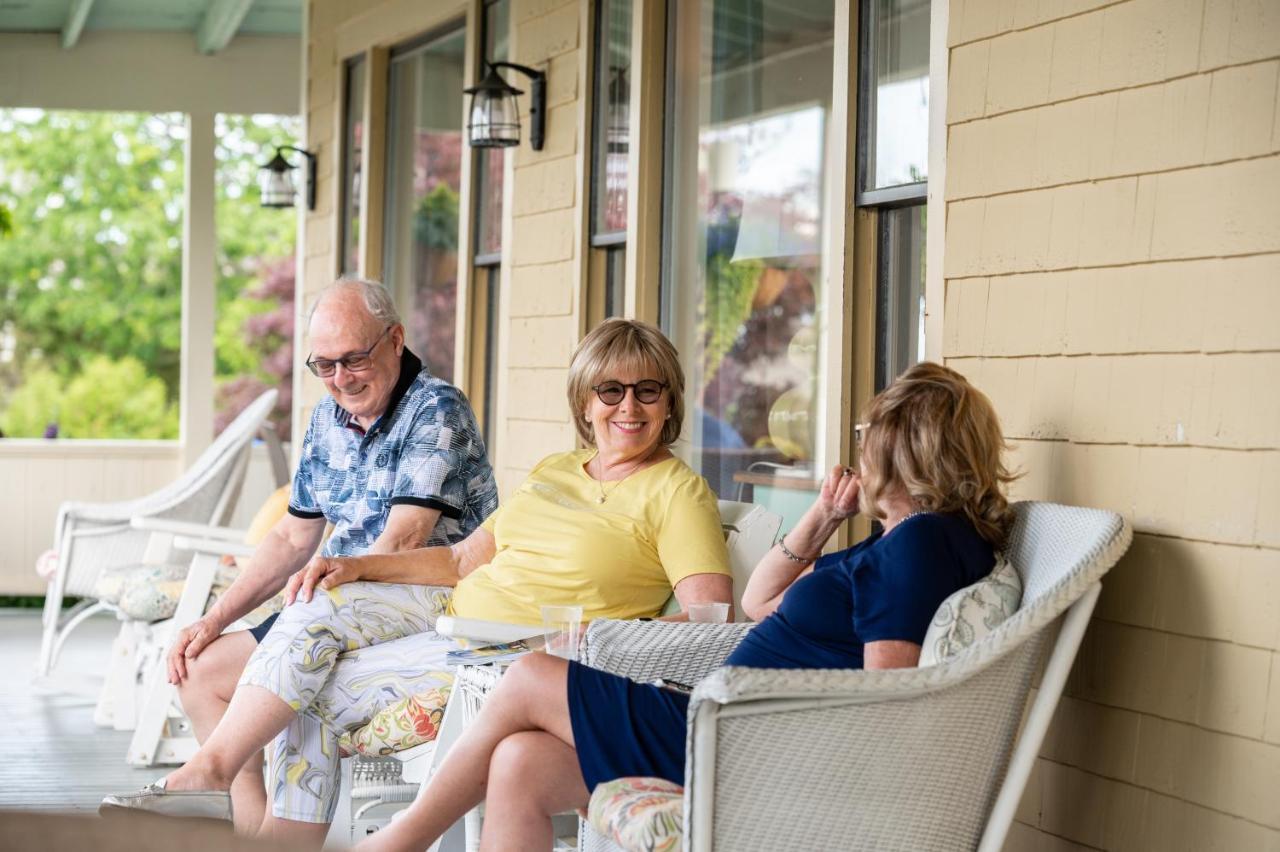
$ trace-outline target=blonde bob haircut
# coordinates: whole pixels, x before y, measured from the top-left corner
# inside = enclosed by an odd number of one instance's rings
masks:
[[[1005,467],[1001,455],[1006,446],[996,413],[988,398],[954,370],[932,362],[922,362],[905,371],[869,404],[861,451],[863,509],[880,520],[886,519],[877,502],[884,496],[904,493],[916,509],[931,512],[964,514],[984,539],[1001,548],[1013,518],[1003,489],[1016,477]]]
[[[658,328],[642,321],[616,318],[606,320],[586,335],[575,351],[570,363],[567,390],[568,400],[577,432],[587,446],[595,446],[594,432],[586,416],[593,386],[626,373],[659,380],[667,385],[664,392],[669,418],[665,420],[660,438],[664,446],[674,443],[681,433],[684,411],[684,376],[675,347]]]

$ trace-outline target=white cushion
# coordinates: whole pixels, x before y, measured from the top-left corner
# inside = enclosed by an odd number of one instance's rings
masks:
[[[952,594],[940,605],[926,633],[918,666],[933,665],[948,660],[982,639],[1018,610],[1022,594],[1022,581],[1016,569],[1002,554],[997,554],[996,565],[992,572],[982,580]]]

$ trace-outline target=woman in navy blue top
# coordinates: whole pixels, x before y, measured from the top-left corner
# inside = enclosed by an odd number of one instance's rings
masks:
[[[953,370],[926,362],[911,368],[872,401],[861,434],[859,470],[838,466],[824,480],[818,500],[757,566],[742,597],[743,611],[759,623],[729,656],[725,665],[772,668],[899,668],[916,666],[927,626],[944,598],[990,573],[1011,519],[1003,489],[1011,477],[1001,461],[1002,433],[990,401]],[[552,841],[551,815],[585,807],[595,784],[624,776],[656,776],[683,783],[688,695],[535,653],[511,668],[480,715],[403,818],[370,838],[360,849],[421,849],[482,800],[487,802],[482,849],[550,849]],[[847,551],[818,556],[841,525],[860,510],[880,522],[881,529]]]

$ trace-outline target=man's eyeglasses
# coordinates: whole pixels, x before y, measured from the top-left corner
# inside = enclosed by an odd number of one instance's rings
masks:
[[[348,372],[361,372],[369,369],[372,364],[372,353],[393,326],[388,326],[373,344],[366,350],[353,353],[337,359],[310,358],[305,363],[312,373],[318,377],[331,377],[336,371],[337,367],[340,363]]]
[[[661,397],[664,390],[668,387],[667,383],[654,380],[643,380],[633,384],[626,384],[616,381],[607,381],[591,387],[601,402],[607,405],[615,405],[621,403],[625,397],[627,389],[632,389],[636,400],[643,404],[650,404],[658,401]]]

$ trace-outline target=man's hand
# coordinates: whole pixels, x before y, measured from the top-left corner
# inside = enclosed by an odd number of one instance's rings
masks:
[[[317,556],[310,561],[306,567],[291,576],[284,590],[285,606],[291,605],[296,599],[304,603],[310,601],[317,587],[324,590],[361,579],[357,559]]]
[[[222,627],[214,622],[207,615],[179,631],[171,648],[167,659],[168,679],[169,683],[177,685],[187,678],[187,664],[196,658],[208,644],[221,635]]]

